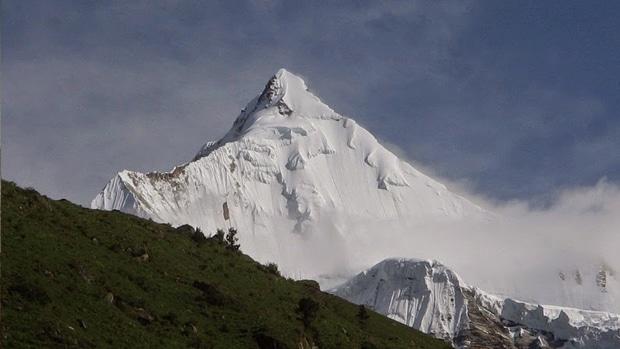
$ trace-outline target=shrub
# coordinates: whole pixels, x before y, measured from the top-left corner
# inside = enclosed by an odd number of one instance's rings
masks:
[[[228,305],[232,304],[233,300],[225,294],[220,291],[216,286],[197,280],[193,282],[192,286],[198,290],[202,291],[202,294],[196,298],[196,301],[202,302],[203,301],[208,304],[217,306]]]
[[[358,319],[362,325],[363,326],[365,325],[370,316],[365,306],[363,305],[359,305],[357,316]]]
[[[319,304],[311,298],[305,297],[299,300],[297,311],[301,316],[301,319],[305,327],[309,327],[312,322],[316,317],[317,313],[319,309]]]
[[[265,267],[265,268],[267,272],[277,276],[280,276],[280,273],[278,269],[278,265],[276,263],[270,262]]]
[[[198,227],[193,233],[192,236],[192,240],[199,244],[206,242],[207,239],[203,233]]]
[[[225,235],[225,232],[221,229],[217,229],[216,233],[210,238],[214,239],[216,242],[224,244]]]
[[[235,251],[239,250],[240,246],[238,243],[238,239],[236,236],[238,231],[234,228],[230,228],[225,238],[226,240],[226,248]]]

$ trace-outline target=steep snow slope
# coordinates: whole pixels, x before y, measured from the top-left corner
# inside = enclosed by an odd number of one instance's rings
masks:
[[[116,209],[176,225],[187,223],[201,228],[208,233],[229,224],[222,219],[222,204],[228,202],[233,225],[239,228],[242,247],[245,252],[262,261],[276,261],[285,272],[301,277],[316,277],[320,274],[333,274],[350,262],[346,249],[362,237],[349,230],[347,222],[372,221],[396,221],[405,217],[412,220],[435,219],[448,220],[466,217],[483,217],[487,214],[481,209],[399,159],[384,147],[367,131],[353,120],[338,114],[309,92],[303,80],[282,68],[267,84],[263,92],[244,108],[228,133],[219,141],[206,143],[192,161],[165,173],[143,173],[123,171],[110,181],[91,203],[93,208]]]
[[[412,259],[388,259],[361,273],[350,281],[334,290],[335,294],[357,304],[366,304],[376,311],[407,325],[442,338],[451,339],[467,326],[467,313],[465,296],[461,289],[462,282],[457,275],[447,268],[437,262]]]
[[[366,305],[380,313],[424,332],[452,341],[456,346],[466,348],[474,347],[483,339],[489,347],[524,348],[532,347],[565,348],[620,348],[620,316],[615,314],[552,306],[532,304],[508,298],[501,298],[466,285],[453,271],[437,262],[413,259],[388,259],[359,274],[331,292],[354,303]]]

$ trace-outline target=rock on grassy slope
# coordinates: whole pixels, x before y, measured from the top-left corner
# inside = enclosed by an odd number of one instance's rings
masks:
[[[312,348],[449,348],[447,344],[373,312],[360,317],[358,307],[334,296],[321,292],[313,281],[298,282],[283,278],[272,268],[268,268],[212,239],[201,239],[187,226],[175,229],[168,225],[158,224],[123,213],[88,210],[63,200],[52,201],[32,190],[26,190],[2,181],[2,348],[78,347],[83,348]]]

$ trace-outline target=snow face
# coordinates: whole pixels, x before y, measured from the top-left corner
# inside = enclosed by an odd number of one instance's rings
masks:
[[[363,304],[380,313],[409,326],[444,339],[452,339],[461,331],[467,327],[468,321],[466,300],[461,288],[463,284],[456,274],[438,262],[410,259],[388,259],[376,265],[334,290],[334,294],[357,304]]]
[[[220,140],[205,144],[191,162],[175,167],[172,171],[145,173],[123,171],[111,180],[93,201],[91,207],[99,209],[116,209],[175,225],[188,224],[199,227],[208,234],[228,225],[238,227],[242,250],[261,262],[274,261],[287,274],[295,277],[316,278],[329,286],[328,278],[369,262],[356,246],[363,241],[381,238],[381,230],[369,235],[362,235],[353,227],[363,221],[384,222],[439,220],[458,220],[464,217],[486,217],[486,212],[401,160],[383,146],[367,131],[353,120],[338,114],[309,92],[303,80],[282,68],[267,84],[263,92],[249,103],[237,118],[229,132]],[[231,222],[224,221],[222,211],[223,202],[229,203]]]
[[[91,203],[91,207],[107,210],[117,209],[129,213],[145,216],[145,214],[140,211],[140,207],[135,199],[135,195],[129,190],[125,184],[128,175],[128,171],[123,171],[115,176],[106,186],[103,191],[99,193]]]
[[[449,340],[459,347],[468,348],[468,332],[477,327],[497,338],[505,338],[509,340],[506,347],[531,347],[533,342],[545,343],[546,347],[557,348],[620,348],[620,315],[604,312],[590,311],[572,308],[533,304],[490,294],[465,284],[457,274],[437,261],[429,261],[414,259],[388,259],[359,274],[344,284],[330,291],[333,293],[356,304],[363,304],[380,313],[407,325],[440,338]],[[479,316],[472,316],[473,312],[488,314],[492,320],[482,323]],[[529,341],[524,341],[525,333],[530,337]],[[500,326],[488,326],[494,322]]]

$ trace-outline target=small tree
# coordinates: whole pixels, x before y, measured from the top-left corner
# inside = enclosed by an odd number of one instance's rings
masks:
[[[236,237],[237,233],[236,229],[231,227],[228,231],[225,238],[226,242],[226,248],[235,251],[239,250],[240,246],[238,243],[238,238]]]
[[[363,326],[365,326],[367,321],[368,320],[370,316],[365,306],[363,305],[359,305],[357,316],[358,319],[362,325]]]
[[[217,229],[216,233],[211,237],[217,242],[220,243],[224,243],[225,236],[225,232],[221,229]]]
[[[266,268],[267,272],[268,272],[274,275],[280,276],[280,271],[279,273],[278,265],[275,263],[271,262],[267,264],[265,268]]]
[[[305,327],[309,327],[312,322],[316,317],[317,313],[319,309],[319,304],[311,298],[305,297],[299,300],[297,311],[301,315],[301,319]]]
[[[197,228],[193,233],[192,236],[192,240],[199,244],[201,244],[205,242],[206,240],[206,238],[200,229],[201,228]]]

